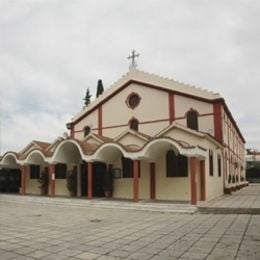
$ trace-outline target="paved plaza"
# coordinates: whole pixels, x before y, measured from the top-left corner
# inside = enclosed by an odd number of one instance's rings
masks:
[[[0,195],[0,259],[56,259],[143,259],[161,260],[166,259],[222,259],[260,259],[260,214],[247,214],[245,210],[242,214],[222,214],[202,213],[198,211],[194,213],[176,213],[167,211],[139,210],[134,208],[122,209],[115,207],[102,208],[102,202],[100,207],[82,206],[82,203],[77,203],[77,199],[72,207],[68,205],[69,199],[59,199],[65,203],[57,203],[56,198],[42,198],[45,203],[39,203],[40,197],[5,195]],[[239,197],[248,196],[253,200],[260,194],[260,186],[251,186],[238,192],[233,196],[224,196],[211,204],[207,203],[206,207],[216,206],[215,202],[227,208],[228,200],[244,200]],[[255,203],[247,203],[247,208],[257,204],[256,200]]]

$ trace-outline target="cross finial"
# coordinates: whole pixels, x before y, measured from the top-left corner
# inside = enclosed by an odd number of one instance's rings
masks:
[[[131,59],[131,63],[129,67],[130,71],[132,69],[136,69],[137,65],[136,60],[135,62],[135,58],[139,57],[141,55],[134,50],[132,50],[131,55],[128,56],[127,59]]]

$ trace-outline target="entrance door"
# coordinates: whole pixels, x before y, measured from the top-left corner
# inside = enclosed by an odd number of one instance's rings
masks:
[[[21,174],[19,169],[4,169],[0,171],[0,192],[11,193],[19,193],[19,190],[21,182]]]
[[[95,162],[94,164],[93,162],[93,182],[92,186],[93,194],[94,197],[104,197],[104,191],[103,187],[104,177],[106,170],[106,164],[104,163],[99,162]]]
[[[81,196],[82,196],[86,197],[87,195],[88,180],[87,175],[87,164],[84,160],[83,163],[81,165],[81,172],[80,170],[81,176]]]

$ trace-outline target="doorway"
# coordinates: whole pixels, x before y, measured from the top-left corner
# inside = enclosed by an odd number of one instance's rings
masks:
[[[104,176],[106,172],[106,164],[101,162],[94,162],[93,165],[93,181],[92,185],[93,195],[95,197],[103,197],[105,196],[104,191],[103,185],[104,181]]]
[[[3,169],[1,170],[0,171],[0,192],[3,193],[19,193],[19,189],[21,184],[21,171],[18,169]]]
[[[95,162],[94,161],[93,166],[92,186],[93,197],[105,197],[103,185],[104,181],[104,176],[106,172],[106,164],[101,162]],[[81,165],[81,191],[81,196],[85,197],[86,196],[88,195],[88,175],[87,170],[88,172],[88,167],[87,162],[84,161]]]

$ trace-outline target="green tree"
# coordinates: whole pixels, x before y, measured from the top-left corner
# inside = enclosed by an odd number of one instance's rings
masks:
[[[104,89],[103,84],[101,79],[99,79],[97,85],[96,97],[97,99],[99,95],[101,95],[104,91]]]
[[[89,89],[90,88],[87,88],[86,95],[84,99],[83,98],[85,106],[88,106],[91,102],[91,95]]]

